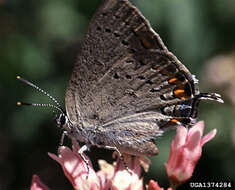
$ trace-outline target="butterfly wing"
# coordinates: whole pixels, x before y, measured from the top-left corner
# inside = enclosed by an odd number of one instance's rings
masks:
[[[73,124],[87,126],[91,127],[100,126],[100,130],[110,142],[106,143],[123,146],[126,141],[125,137],[134,138],[138,149],[142,141],[152,143],[154,138],[162,133],[161,127],[171,120],[174,122],[174,117],[171,115],[176,108],[176,104],[182,102],[189,100],[199,92],[195,86],[195,81],[189,71],[178,60],[173,54],[168,51],[157,33],[153,30],[148,22],[138,10],[126,0],[105,0],[102,5],[95,14],[90,24],[77,61],[74,68],[66,93],[66,110],[70,120]],[[116,130],[120,130],[119,136],[123,137],[115,141],[112,137]],[[185,104],[191,106],[192,100]],[[134,147],[134,145],[124,145],[127,146]]]
[[[71,121],[77,122],[82,119],[95,124],[105,123],[110,120],[145,110],[156,105],[160,105],[166,97],[164,96],[169,96],[173,89],[177,89],[177,82],[184,80],[175,92],[179,99],[186,96],[191,97],[194,93],[194,82],[189,72],[177,59],[174,55],[169,52],[163,43],[158,34],[153,31],[148,22],[140,12],[126,0],[106,0],[94,16],[90,24],[84,41],[83,46],[76,63],[66,93],[66,109]],[[186,88],[187,92],[182,91]]]

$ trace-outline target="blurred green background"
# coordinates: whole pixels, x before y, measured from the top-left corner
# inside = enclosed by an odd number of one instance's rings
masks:
[[[35,103],[45,103],[50,102],[48,98],[42,95],[30,87],[16,80],[16,76],[19,75],[32,81],[58,99],[64,106],[64,98],[66,86],[69,79],[76,56],[92,15],[102,0],[37,0],[0,0],[0,95],[1,99],[0,130],[0,189],[30,189],[32,174],[38,174],[44,183],[53,189],[73,189],[64,175],[58,164],[48,157],[47,152],[56,153],[59,144],[61,132],[55,125],[53,113],[50,109],[30,107],[17,107],[15,103],[19,100]],[[205,121],[206,126],[205,133],[216,128],[218,133],[215,138],[204,146],[203,153],[192,177],[189,182],[200,181],[219,181],[235,179],[235,98],[235,39],[235,1],[210,0],[206,1],[202,0],[193,1],[183,0],[174,1],[168,0],[134,0],[132,1],[150,21],[153,28],[158,32],[169,49],[199,78],[201,91],[217,92],[223,96],[225,103],[221,104],[213,102],[204,102],[200,104],[200,119]],[[165,172],[164,164],[167,160],[169,152],[170,143],[176,131],[170,131],[156,141],[160,151],[160,155],[153,158],[150,172],[144,175],[146,180],[153,179],[157,180],[161,186],[168,187],[168,181]],[[93,148],[90,154],[95,159],[101,158],[111,161],[111,152]],[[178,188],[187,189],[188,183]]]

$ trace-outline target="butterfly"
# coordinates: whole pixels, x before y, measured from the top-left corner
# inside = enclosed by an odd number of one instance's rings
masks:
[[[85,144],[79,151],[84,160],[83,152],[94,146],[115,150],[120,154],[125,153],[138,156],[153,156],[159,153],[154,141],[157,137],[162,135],[165,130],[179,125],[183,125],[189,127],[196,122],[199,102],[203,99],[223,102],[220,95],[215,93],[200,93],[198,86],[198,80],[189,71],[177,58],[174,54],[169,51],[157,33],[151,27],[148,21],[135,6],[126,0],[104,0],[102,4],[93,17],[90,23],[79,54],[72,73],[66,92],[65,102],[66,106],[66,113],[61,113],[56,120],[57,124],[65,133],[69,137]]]

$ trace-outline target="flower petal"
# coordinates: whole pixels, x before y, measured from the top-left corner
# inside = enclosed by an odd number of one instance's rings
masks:
[[[216,134],[216,130],[214,130],[206,135],[206,136],[202,138],[204,127],[204,122],[199,122],[189,129],[187,129],[183,130],[180,126],[177,130],[176,136],[174,140],[172,141],[171,145],[170,154],[167,162],[165,165],[167,174],[170,180],[172,185],[178,185],[185,182],[186,181],[192,176],[194,169],[197,163],[201,156],[203,144],[207,142],[212,139],[215,135]],[[183,133],[184,134],[179,134],[179,133]],[[181,140],[179,139],[182,138]]]
[[[202,135],[199,130],[194,130],[194,134],[193,132],[190,136],[190,138],[188,138],[188,142],[185,144],[185,148],[189,149],[188,150],[188,151],[193,152],[199,145],[200,147],[200,143]]]
[[[161,188],[158,184],[158,183],[153,180],[150,180],[148,185],[147,190],[164,190],[164,188]]]
[[[199,131],[201,135],[202,133],[203,135],[204,127],[204,122],[202,121],[200,121],[198,122],[188,130],[188,135],[187,133],[188,138],[191,138],[191,134],[192,135],[196,132],[194,131]]]
[[[42,183],[40,179],[37,175],[33,175],[32,182],[30,189],[31,190],[49,190],[49,189],[46,185]]]
[[[186,128],[182,126],[179,126],[177,127],[176,136],[172,142],[172,143],[175,148],[176,149],[183,145],[183,143],[184,145],[186,140],[187,134],[188,132]]]
[[[202,146],[209,141],[214,138],[217,132],[217,130],[215,129],[213,130],[203,137],[201,141],[201,146]]]
[[[62,166],[64,173],[66,176],[70,181],[75,189],[79,190],[83,190],[100,189],[100,182],[98,177],[92,167],[90,160],[86,157],[89,161],[89,173],[88,173],[86,164],[77,152],[73,151],[66,147],[60,147],[60,154],[59,156],[53,155],[55,154],[48,153],[51,158],[55,160]]]
[[[143,188],[143,179],[140,179],[141,170],[139,158],[134,156],[124,154],[123,156],[129,170],[130,171],[127,171],[124,165],[122,160],[119,157],[116,164],[114,176],[112,180],[111,187],[112,190],[142,190]]]
[[[97,172],[97,176],[99,177],[100,181],[100,185],[102,190],[108,190],[111,184],[111,181],[113,177],[114,173],[114,166],[108,163],[104,160],[98,160],[98,163],[101,170]]]

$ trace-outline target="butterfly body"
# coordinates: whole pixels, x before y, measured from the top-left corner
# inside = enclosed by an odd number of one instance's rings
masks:
[[[158,151],[154,142],[154,137],[156,137],[156,133],[160,135],[158,130],[153,128],[150,131],[154,133],[151,137],[149,134],[141,134],[140,130],[133,128],[130,131],[130,125],[126,126],[120,125],[115,125],[114,129],[111,124],[108,129],[102,126],[96,128],[92,127],[91,128],[87,127],[84,128],[80,126],[73,125],[72,130],[68,130],[68,135],[73,139],[75,139],[80,142],[84,142],[86,145],[90,145],[100,147],[98,148],[116,147],[121,153],[125,153],[133,155],[143,155],[150,156],[157,155]],[[118,126],[121,126],[121,129],[118,129]],[[144,127],[143,125],[140,127]]]

